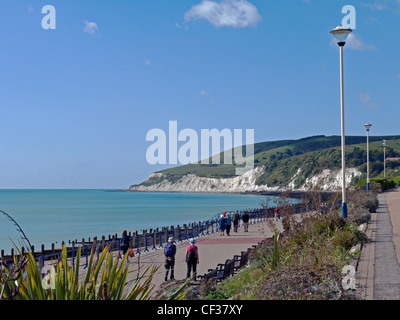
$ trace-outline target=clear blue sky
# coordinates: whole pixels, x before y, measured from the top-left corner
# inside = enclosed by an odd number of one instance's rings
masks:
[[[146,150],[152,143],[146,141],[146,133],[153,128],[168,130],[168,121],[178,120],[178,129],[254,129],[256,142],[300,138],[312,135],[340,135],[339,62],[339,50],[328,31],[342,23],[342,6],[353,5],[356,10],[356,28],[345,49],[345,89],[346,135],[365,135],[364,123],[372,122],[371,135],[399,135],[400,112],[400,4],[398,0],[354,1],[307,0],[203,0],[123,0],[118,1],[90,0],[79,1],[39,0],[1,0],[0,8],[0,188],[126,188],[147,178],[151,172],[169,167],[159,165],[151,166],[146,161]],[[52,5],[56,10],[56,30],[42,29],[43,5]]]

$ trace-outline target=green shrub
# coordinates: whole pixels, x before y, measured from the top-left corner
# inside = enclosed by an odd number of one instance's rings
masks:
[[[374,178],[376,179],[371,179],[371,182],[379,184],[381,186],[381,190],[384,191],[389,189],[394,188],[396,187],[396,183],[394,180],[390,179]]]
[[[351,249],[355,244],[357,244],[358,239],[356,235],[352,231],[348,230],[337,230],[335,234],[333,240],[333,245],[335,246],[342,247],[347,250]]]

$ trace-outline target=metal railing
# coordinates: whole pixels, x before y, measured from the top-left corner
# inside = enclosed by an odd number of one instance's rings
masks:
[[[217,233],[219,229],[218,224],[221,213],[208,220],[201,222],[197,222],[191,223],[182,227],[178,226],[176,227],[164,228],[160,231],[145,232],[140,234],[129,235],[131,246],[135,251],[135,254],[143,254],[163,247],[168,241],[169,237],[173,237],[178,242],[186,241],[192,238],[197,238]],[[109,252],[117,252],[121,257],[121,250],[120,239],[106,240],[103,235],[102,240],[76,247],[73,241],[73,246],[67,249],[67,257],[71,264],[75,265],[77,250],[81,249],[81,266],[84,270],[88,265],[89,260],[93,250],[98,259],[107,245]],[[47,254],[35,253],[38,266],[42,269],[47,265],[57,264],[61,258],[61,249],[57,249],[56,252],[52,252]],[[239,210],[242,215],[245,211],[249,213],[249,224],[255,224],[265,221],[269,213],[262,209]],[[228,213],[232,213],[236,211],[225,211]]]

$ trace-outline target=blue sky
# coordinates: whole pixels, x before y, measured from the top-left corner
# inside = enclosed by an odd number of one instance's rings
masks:
[[[372,122],[371,135],[398,135],[400,114],[400,43],[399,38],[400,0],[357,1],[303,0],[186,0],[48,1],[2,0],[0,4],[0,188],[125,188],[145,180],[151,172],[165,168],[169,165],[148,165],[145,152],[152,143],[145,140],[147,132],[155,127],[168,131],[168,121],[178,120],[178,129],[191,128],[198,132],[202,129],[254,129],[256,142],[284,139],[296,139],[313,135],[340,135],[339,50],[328,31],[342,23],[342,6],[353,5],[356,10],[356,27],[344,49],[346,135],[365,135],[364,123]],[[51,4],[56,10],[56,29],[43,30],[41,8]]]

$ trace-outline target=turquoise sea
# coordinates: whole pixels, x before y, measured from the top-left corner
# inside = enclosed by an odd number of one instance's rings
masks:
[[[226,194],[196,193],[155,193],[133,192],[111,192],[104,190],[77,190],[73,189],[57,190],[0,190],[0,210],[4,211],[13,217],[21,227],[36,250],[40,250],[41,244],[50,249],[51,243],[55,243],[57,247],[63,241],[78,240],[111,235],[116,233],[120,235],[123,230],[133,231],[175,225],[181,225],[211,219],[217,214],[226,211],[254,208],[259,208],[261,203],[266,201],[266,197],[258,195]],[[13,224],[4,215],[0,213],[0,248],[8,254],[14,243],[20,244],[21,235]]]

